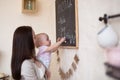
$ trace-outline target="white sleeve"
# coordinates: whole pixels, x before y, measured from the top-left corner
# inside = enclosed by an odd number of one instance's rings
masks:
[[[45,77],[44,74],[45,76],[45,68],[42,64],[40,68],[37,68],[39,67],[35,65],[35,68],[37,75],[38,78],[41,79]]]
[[[38,66],[35,67],[35,66],[34,66],[35,64],[33,65],[33,62],[29,60],[25,60],[22,65],[22,67],[21,67],[21,76],[22,77],[21,80],[45,80],[41,78],[44,78],[44,76],[43,76],[45,72],[42,72],[40,68],[38,68],[39,71],[36,72],[37,69],[36,67]],[[41,77],[37,76],[40,75]],[[43,73],[42,75],[40,73]],[[36,69],[35,68],[36,68]]]

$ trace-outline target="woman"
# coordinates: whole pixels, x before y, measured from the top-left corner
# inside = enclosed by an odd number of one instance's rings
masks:
[[[11,67],[12,75],[13,79],[18,80],[45,80],[44,73],[45,75],[45,67],[39,62],[35,59],[35,48],[34,44],[35,40],[35,34],[31,27],[29,26],[21,26],[17,28],[14,33],[13,40],[12,54]]]

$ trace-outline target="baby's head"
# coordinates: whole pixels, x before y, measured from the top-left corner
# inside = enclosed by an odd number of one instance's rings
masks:
[[[49,36],[45,33],[39,33],[41,34],[37,34],[36,37],[36,41],[35,45],[37,48],[41,46],[50,46],[51,45],[51,41],[49,40]]]

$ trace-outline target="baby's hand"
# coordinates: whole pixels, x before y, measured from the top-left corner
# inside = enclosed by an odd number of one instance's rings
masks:
[[[60,38],[60,36],[57,40],[57,42],[61,41],[59,42],[63,42],[67,39],[64,37]]]
[[[34,62],[37,66],[38,67],[40,68],[42,64],[40,63],[42,62],[37,61],[39,60],[33,59]]]
[[[57,42],[60,41],[61,38],[59,36],[57,39]]]
[[[63,42],[67,39],[64,37],[63,37],[59,40],[62,42]]]

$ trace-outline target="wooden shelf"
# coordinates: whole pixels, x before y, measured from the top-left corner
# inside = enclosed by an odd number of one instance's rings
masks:
[[[8,77],[9,79],[9,76],[3,76],[5,77],[0,77],[0,80],[7,80]]]
[[[36,2],[37,4],[36,0],[22,0],[22,13],[35,13],[37,10],[37,5]]]

